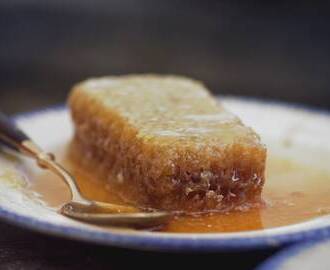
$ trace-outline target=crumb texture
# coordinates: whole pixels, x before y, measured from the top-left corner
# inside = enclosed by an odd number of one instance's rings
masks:
[[[75,130],[73,149],[86,162],[95,164],[98,169],[113,184],[126,186],[128,201],[149,207],[170,210],[203,211],[213,210],[224,211],[235,209],[243,210],[260,201],[260,195],[264,181],[266,150],[256,133],[250,128],[243,125],[240,119],[218,104],[201,83],[187,78],[175,76],[141,75],[128,75],[130,76],[107,77],[87,80],[75,86],[70,96],[69,103]]]

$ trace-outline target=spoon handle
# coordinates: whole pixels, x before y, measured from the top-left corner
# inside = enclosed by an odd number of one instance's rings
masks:
[[[70,173],[65,170],[61,165],[55,162],[55,156],[52,154],[44,152],[41,148],[32,141],[9,117],[4,114],[0,112],[0,144],[9,148],[15,151],[23,154],[36,160],[39,167],[50,170],[62,178],[68,185],[70,187],[73,198],[76,201],[83,202],[87,202],[82,196],[78,187]]]
[[[1,144],[6,146],[13,150],[23,153],[26,153],[22,150],[24,149],[23,145],[25,141],[30,141],[30,139],[23,131],[19,129],[15,123],[7,116],[1,112],[0,113],[0,142]]]

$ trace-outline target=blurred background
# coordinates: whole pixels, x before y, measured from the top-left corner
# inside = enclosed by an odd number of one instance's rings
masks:
[[[198,1],[132,0],[0,0],[0,109],[8,113],[16,113],[65,102],[68,91],[73,84],[88,77],[117,74],[152,72],[182,74],[204,81],[213,92],[219,94],[245,96],[299,103],[330,110],[330,21],[328,1],[216,1],[202,0]]]

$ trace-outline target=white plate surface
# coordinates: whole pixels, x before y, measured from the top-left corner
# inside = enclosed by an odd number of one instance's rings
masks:
[[[0,157],[0,218],[24,227],[50,234],[108,245],[153,250],[186,251],[215,251],[252,249],[279,246],[283,244],[313,238],[319,238],[330,234],[330,217],[323,217],[299,224],[263,230],[233,233],[186,234],[177,234],[115,229],[109,229],[88,225],[69,219],[58,214],[44,203],[38,194],[25,191],[24,177],[19,181],[12,181],[14,174],[20,173],[18,168],[23,165],[7,158],[3,153]],[[271,151],[279,151],[284,155],[306,162],[313,163],[328,169],[330,153],[330,117],[327,113],[308,110],[291,106],[243,99],[225,98],[223,102],[227,108],[239,115],[246,124],[251,126],[262,136],[263,140]],[[19,125],[37,142],[44,148],[51,151],[69,141],[72,135],[72,124],[67,110],[62,107],[20,116],[17,120]],[[277,146],[288,142],[289,139],[292,146],[288,149]],[[29,166],[34,166],[32,162]],[[308,155],[304,154],[308,151]]]

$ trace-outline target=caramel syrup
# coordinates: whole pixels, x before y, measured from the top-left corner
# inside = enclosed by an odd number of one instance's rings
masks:
[[[266,183],[262,195],[265,205],[259,208],[252,209],[244,212],[233,212],[225,214],[209,214],[187,217],[176,217],[161,231],[174,233],[187,232],[198,233],[221,232],[234,232],[254,230],[259,230],[293,224],[309,220],[322,215],[330,213],[330,172],[304,164],[283,158],[270,155],[267,164],[267,168]],[[88,198],[106,202],[123,203],[123,199],[119,196],[115,189],[109,187],[108,181],[104,179],[100,179],[94,174],[92,170],[88,170],[68,158],[67,154],[62,149],[57,155],[61,163],[75,176],[83,194]],[[41,194],[42,198],[51,206],[57,207],[70,199],[70,194],[68,189],[61,179],[49,173],[44,172],[36,175],[29,175],[31,189]]]

